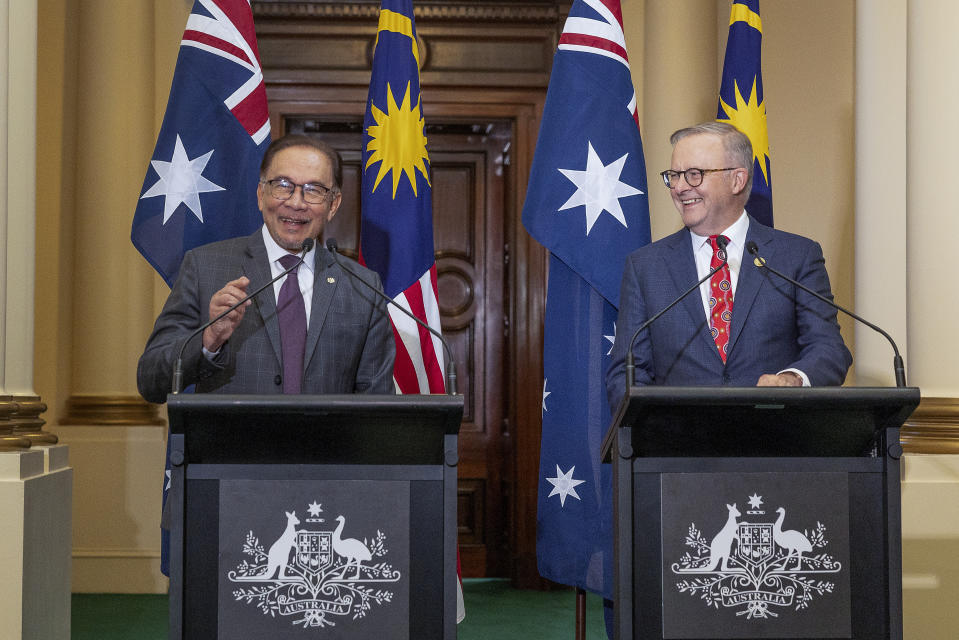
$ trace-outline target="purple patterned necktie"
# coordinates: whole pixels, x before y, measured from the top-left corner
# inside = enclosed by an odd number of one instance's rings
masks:
[[[304,356],[307,328],[305,305],[298,283],[298,266],[287,275],[280,289],[277,303],[282,349],[283,373],[283,394],[301,393]],[[284,269],[288,269],[299,261],[299,257],[295,255],[285,255],[279,259]]]

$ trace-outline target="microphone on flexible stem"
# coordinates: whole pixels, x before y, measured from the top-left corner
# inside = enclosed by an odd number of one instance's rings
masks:
[[[303,263],[305,256],[313,247],[315,243],[314,238],[308,238],[303,241],[300,251],[299,261],[256,290],[229,307],[223,312],[191,333],[181,345],[175,364],[172,382],[172,394],[178,394],[182,388],[183,370],[182,359],[186,344],[193,338],[252,298],[256,296],[265,289],[288,274],[288,273],[297,268]]]
[[[392,305],[440,340],[443,345],[448,356],[446,366],[446,386],[448,395],[456,395],[456,379],[455,366],[452,352],[446,340],[442,335],[409,311],[398,304],[384,293],[372,286],[345,264],[339,260],[338,247],[335,238],[327,238],[326,247],[340,267],[350,275],[354,281],[360,282],[387,302]]]
[[[633,349],[635,341],[640,333],[688,295],[725,266],[727,265],[728,258],[726,252],[728,241],[726,237],[719,235],[717,239],[717,246],[721,253],[721,263],[711,270],[702,278],[665,307],[644,322],[634,333],[629,343],[626,358],[626,394],[633,385],[635,377],[635,369]]]
[[[768,265],[766,259],[760,256],[757,244],[753,241],[749,241],[746,245],[747,251],[754,256],[754,263],[757,268],[765,269],[821,300],[829,305],[871,328],[885,337],[891,345],[894,352],[894,372],[897,387],[906,387],[906,380],[903,360],[894,339],[884,330],[832,301]]]

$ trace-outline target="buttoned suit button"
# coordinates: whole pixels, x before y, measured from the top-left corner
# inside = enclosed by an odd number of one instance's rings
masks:
[[[274,384],[278,386],[282,385],[282,376],[278,374],[274,376]]]

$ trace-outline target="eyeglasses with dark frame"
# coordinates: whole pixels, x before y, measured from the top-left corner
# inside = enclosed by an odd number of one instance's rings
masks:
[[[260,183],[266,185],[271,196],[279,200],[287,200],[293,196],[297,187],[301,189],[303,199],[306,203],[313,204],[320,204],[326,201],[334,192],[330,187],[317,183],[310,183],[298,184],[284,178],[277,178],[270,180],[261,180]]]
[[[672,189],[678,185],[680,176],[683,176],[685,180],[690,187],[696,187],[702,184],[705,175],[709,173],[735,170],[740,167],[732,167],[734,168],[710,169],[690,168],[684,171],[667,170],[660,173],[666,187]]]

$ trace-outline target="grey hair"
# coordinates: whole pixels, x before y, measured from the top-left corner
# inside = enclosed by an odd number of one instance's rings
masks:
[[[747,197],[751,193],[754,173],[753,150],[751,142],[747,135],[734,126],[725,122],[715,121],[707,121],[695,125],[677,130],[670,137],[670,143],[674,145],[684,138],[695,135],[713,135],[721,138],[728,160],[738,167],[746,168],[748,177],[744,192]]]

